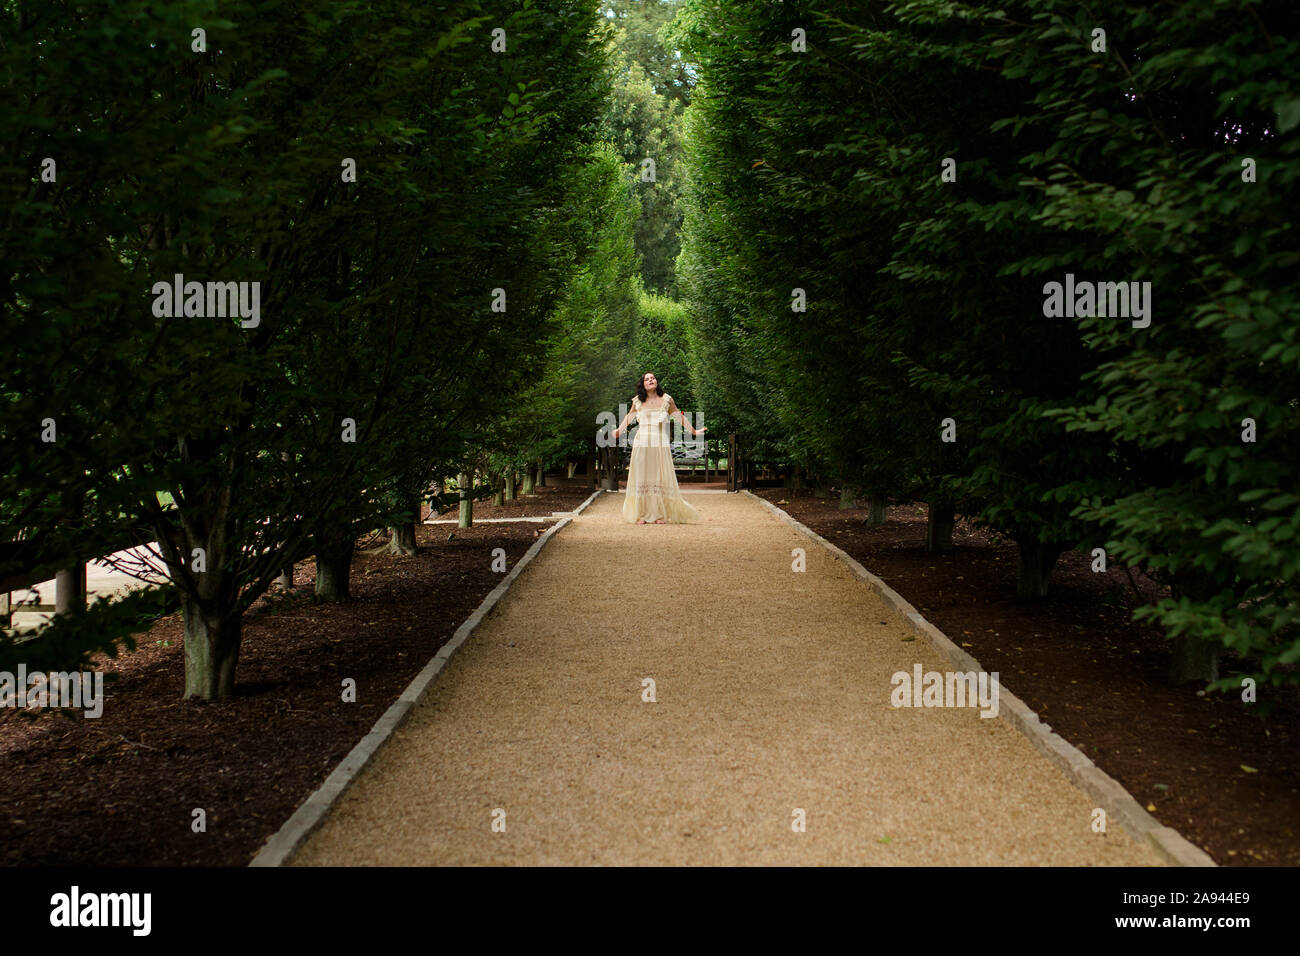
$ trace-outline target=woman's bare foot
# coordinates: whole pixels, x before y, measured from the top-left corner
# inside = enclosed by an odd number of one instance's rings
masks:
[[[660,518],[662,519],[656,519],[655,524],[663,524],[665,523],[664,519]]]
[[[638,519],[635,524],[642,525],[646,523],[645,519]]]

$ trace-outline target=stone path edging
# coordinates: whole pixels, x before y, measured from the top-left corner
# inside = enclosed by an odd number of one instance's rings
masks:
[[[399,697],[330,774],[319,788],[310,795],[276,833],[271,836],[249,865],[259,867],[284,865],[324,820],[328,813],[396,730],[400,727],[416,704],[424,698],[445,665],[502,597],[522,571],[552,536],[586,508],[603,492],[598,489],[571,513],[546,530],[475,610],[408,685]]]
[[[1004,686],[1000,684],[998,716],[1013,725],[1042,753],[1058,766],[1073,783],[1092,797],[1137,840],[1147,840],[1166,861],[1177,866],[1218,866],[1211,857],[1172,828],[1164,825],[1151,815],[1115,780],[1099,768],[1088,757],[1042,722],[1036,713]],[[960,671],[983,671],[978,661],[925,619],[914,606],[848,554],[770,502],[746,490],[741,490],[788,524],[825,547],[835,557],[843,562],[917,632]]]

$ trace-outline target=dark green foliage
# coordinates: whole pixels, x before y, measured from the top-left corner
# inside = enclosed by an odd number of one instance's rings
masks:
[[[1173,597],[1150,609],[1190,660],[1206,644],[1255,660],[1254,677],[1273,683],[1297,681],[1300,562],[1297,246],[1290,232],[1300,170],[1299,14],[1282,3],[1122,3],[1098,15],[1058,0],[1028,0],[998,7],[957,3],[744,3],[737,0],[686,0],[672,33],[702,76],[686,118],[689,177],[680,274],[686,289],[702,397],[725,404],[728,423],[764,451],[864,490],[949,502],[1015,537],[1025,558],[1021,594],[1036,597],[1060,548],[1107,546],[1111,560],[1142,567],[1171,584]],[[1094,282],[1151,281],[1154,306],[1149,329],[1117,317],[1047,317],[1044,286],[1067,275]],[[1241,158],[1258,162],[1258,182],[1243,183]],[[807,30],[807,53],[790,49],[795,28]],[[941,421],[951,418],[957,442],[939,442]],[[807,293],[806,313],[789,308],[795,287]],[[1107,30],[1107,51],[1092,51],[1096,27]],[[955,182],[940,178],[944,159],[955,159]],[[1254,420],[1258,439],[1242,442],[1246,417]]]
[[[0,138],[4,148],[0,296],[6,341],[16,344],[0,392],[5,460],[0,489],[5,572],[97,554],[141,518],[152,524],[187,614],[187,694],[229,695],[241,616],[281,569],[327,539],[342,539],[408,515],[415,496],[464,454],[478,423],[500,414],[543,365],[556,329],[555,310],[578,264],[568,234],[603,92],[604,60],[593,1],[433,4],[332,0],[291,5],[199,2],[128,2],[92,12],[55,2],[24,18],[19,5],[5,5]],[[261,324],[246,328],[230,318],[154,316],[150,289],[177,272],[188,280],[261,281]],[[57,159],[57,183],[40,183],[40,160]],[[507,53],[492,53],[490,30],[506,29]],[[57,421],[58,442],[38,440],[44,418]],[[194,26],[207,29],[207,53],[190,49]],[[344,158],[356,160],[357,182],[340,178]],[[495,288],[506,290],[506,311],[491,309]],[[104,632],[87,636],[88,649],[104,645]]]
[[[640,376],[647,372],[655,373],[667,393],[671,394],[678,406],[688,412],[698,411],[698,403],[695,397],[684,306],[674,300],[646,293],[640,297],[639,321],[634,354],[633,374],[619,383],[618,397],[630,400]]]

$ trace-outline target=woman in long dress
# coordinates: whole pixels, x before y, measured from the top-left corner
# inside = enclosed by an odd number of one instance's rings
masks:
[[[665,394],[654,373],[645,373],[637,387],[637,395],[628,414],[613,435],[616,440],[634,418],[640,424],[634,440],[622,518],[629,523],[692,523],[699,520],[699,514],[684,498],[680,492],[672,459],[668,423],[670,419],[676,419],[695,436],[703,435],[708,428],[694,429],[670,396]]]

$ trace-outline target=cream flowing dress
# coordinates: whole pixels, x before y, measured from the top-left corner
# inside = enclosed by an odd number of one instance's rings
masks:
[[[639,426],[634,439],[623,511],[623,520],[631,524],[642,518],[649,524],[661,519],[668,523],[693,523],[699,521],[699,514],[683,497],[679,489],[672,460],[668,422],[672,399],[665,394],[658,408],[644,408],[639,398],[633,398],[633,408]]]

